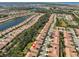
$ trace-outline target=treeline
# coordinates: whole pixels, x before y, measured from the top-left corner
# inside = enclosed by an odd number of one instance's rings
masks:
[[[7,17],[9,15],[0,15],[0,18]]]
[[[52,13],[51,10],[44,8],[36,8],[34,9],[30,9],[33,11],[39,13],[48,13],[48,14]]]
[[[52,13],[63,14],[73,14],[71,13],[73,12],[69,11],[64,10],[66,11],[62,10],[52,10]]]

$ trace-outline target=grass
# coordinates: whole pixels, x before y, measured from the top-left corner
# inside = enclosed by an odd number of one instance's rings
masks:
[[[67,27],[67,24],[64,19],[61,19],[57,18],[56,26],[63,27]]]
[[[27,53],[29,48],[30,50],[31,47],[33,42],[29,42],[31,43],[28,43],[24,50],[23,51],[25,56]]]
[[[0,38],[3,38],[4,36],[5,35],[1,35]]]
[[[64,39],[63,34],[64,33],[60,32],[60,36],[59,47],[60,45],[59,50],[59,55],[60,57],[64,57],[65,56],[64,49],[65,45],[64,47]]]

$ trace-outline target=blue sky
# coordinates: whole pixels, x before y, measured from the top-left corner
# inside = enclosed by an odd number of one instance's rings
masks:
[[[61,2],[64,4],[79,4],[79,2]]]

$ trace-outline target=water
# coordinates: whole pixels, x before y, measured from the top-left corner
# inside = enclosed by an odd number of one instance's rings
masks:
[[[22,22],[27,18],[29,17],[27,16],[23,16],[21,17],[15,18],[5,22],[0,24],[0,31],[7,29],[16,25],[17,25]]]

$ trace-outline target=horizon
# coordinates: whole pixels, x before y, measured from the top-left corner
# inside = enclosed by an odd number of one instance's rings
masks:
[[[0,2],[1,3],[54,3],[58,4],[56,3],[61,4],[70,4],[74,5],[79,4],[79,2]]]

